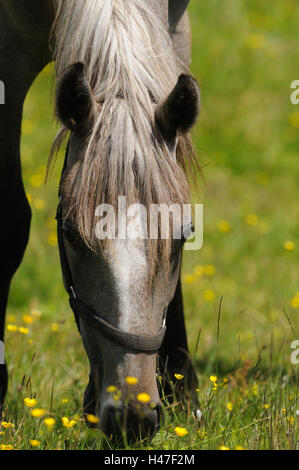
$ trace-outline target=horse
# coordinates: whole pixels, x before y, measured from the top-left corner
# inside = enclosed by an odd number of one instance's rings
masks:
[[[5,314],[10,283],[21,262],[28,241],[31,215],[22,180],[20,160],[20,139],[23,101],[34,79],[49,62],[55,61],[56,81],[55,113],[62,126],[52,148],[53,156],[68,135],[69,140],[67,153],[59,187],[60,200],[57,212],[59,249],[64,282],[90,364],[89,382],[83,400],[84,415],[98,415],[100,429],[107,435],[119,433],[119,423],[132,438],[154,436],[163,418],[160,392],[157,382],[157,363],[164,379],[166,393],[171,393],[175,373],[179,372],[184,378],[179,383],[178,391],[192,395],[196,407],[197,375],[189,354],[184,317],[180,270],[184,237],[178,240],[121,239],[99,240],[95,236],[95,213],[102,203],[115,206],[119,196],[126,197],[128,204],[142,203],[147,209],[151,204],[183,204],[189,201],[189,182],[186,168],[192,160],[190,131],[197,118],[200,98],[198,84],[189,72],[190,58],[190,26],[187,11],[189,0],[50,0],[0,0],[0,79],[5,85],[5,105],[0,105],[0,162],[3,229],[0,233],[1,258],[0,285],[0,344],[4,344]],[[8,382],[7,368],[4,360],[0,367],[0,406],[2,410]],[[111,385],[118,390],[118,401],[108,392]],[[128,377],[136,377],[134,388],[128,383]],[[127,399],[133,389],[135,393],[128,406]],[[141,404],[138,396],[146,397]]]

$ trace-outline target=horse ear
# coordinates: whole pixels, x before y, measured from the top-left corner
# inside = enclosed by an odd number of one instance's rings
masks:
[[[64,72],[57,85],[56,98],[56,113],[58,118],[68,129],[82,133],[88,132],[92,126],[94,114],[94,101],[91,89],[85,74],[84,63],[78,62],[68,67]]]
[[[179,132],[183,134],[189,132],[195,123],[199,113],[200,105],[200,92],[198,83],[194,78],[188,75],[181,74],[175,87],[166,100],[157,109],[155,115],[156,119],[156,123],[163,137],[167,140],[172,142]]]

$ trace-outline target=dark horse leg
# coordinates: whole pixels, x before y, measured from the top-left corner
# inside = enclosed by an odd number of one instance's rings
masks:
[[[21,262],[29,236],[31,213],[25,194],[21,175],[20,152],[20,144],[21,124],[23,103],[27,92],[36,76],[49,60],[48,42],[51,19],[50,2],[31,0],[25,0],[21,2],[17,0],[0,0],[0,79],[5,85],[5,104],[0,104],[0,188],[1,212],[0,251],[0,339],[4,344],[5,314],[9,289],[11,280]],[[7,388],[7,367],[3,362],[0,366],[0,416]]]
[[[182,292],[180,279],[179,279],[174,298],[168,307],[167,318],[167,328],[165,337],[159,353],[159,369],[162,376],[164,394],[169,400],[175,390],[176,398],[182,398],[183,396],[190,397],[194,405],[197,405],[196,392],[198,384],[196,372],[191,359],[188,347],[186,331],[184,319],[184,313]],[[184,376],[183,380],[177,380],[174,375],[176,373]]]

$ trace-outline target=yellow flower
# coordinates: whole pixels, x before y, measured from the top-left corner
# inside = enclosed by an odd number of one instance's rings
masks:
[[[195,276],[192,274],[186,274],[183,279],[184,279],[184,282],[188,284],[190,284],[194,282],[195,280]]]
[[[63,398],[61,401],[62,404],[67,404],[69,401],[69,399],[67,398]]]
[[[40,174],[35,174],[30,177],[29,182],[32,187],[39,188],[43,185],[44,181],[44,176]]]
[[[69,418],[65,417],[64,416],[61,420],[64,427],[71,428],[78,423],[77,422],[76,420],[69,420]]]
[[[56,247],[58,243],[57,237],[57,233],[54,231],[53,231],[49,233],[48,238],[48,244],[51,246]]]
[[[282,414],[285,415],[286,415],[286,410],[284,407],[282,410]]]
[[[215,273],[215,266],[211,265],[207,265],[203,267],[204,271],[204,274],[210,276],[214,275]]]
[[[270,405],[265,403],[264,405],[263,403],[263,409],[267,410],[268,409]]]
[[[266,40],[265,36],[259,33],[254,33],[256,34],[250,34],[246,42],[247,46],[252,49],[260,49],[264,47],[266,42]]]
[[[45,418],[43,421],[43,423],[47,426],[48,430],[51,430],[53,427],[55,423],[55,419],[50,417],[49,418]]]
[[[177,426],[176,428],[175,426],[175,431],[178,436],[181,437],[186,436],[184,435],[188,434],[188,431],[183,427],[181,427]]]
[[[13,428],[15,425],[13,423],[2,421],[1,424],[5,429]]]
[[[203,266],[199,265],[196,265],[193,270],[195,276],[202,276],[204,274],[204,270]]]
[[[218,230],[223,233],[227,233],[231,230],[230,223],[226,220],[220,220],[217,225]]]
[[[7,326],[7,330],[10,331],[14,332],[18,331],[18,327],[15,325],[8,324]]]
[[[255,214],[250,214],[246,217],[246,221],[249,226],[255,226],[257,225],[259,221],[259,217]]]
[[[219,446],[218,449],[219,450],[230,450],[230,448],[222,445],[223,446]]]
[[[34,125],[32,121],[27,119],[23,119],[22,124],[22,134],[26,135],[30,135],[33,131],[34,129]]]
[[[291,302],[290,302],[292,307],[295,308],[299,308],[299,293],[297,292],[291,300]]]
[[[134,386],[132,385],[136,385],[138,382],[138,378],[136,377],[131,376],[127,376],[125,379],[128,384]]]
[[[293,425],[294,423],[294,416],[289,416],[291,417],[287,417],[287,421],[289,421],[290,425]]]
[[[15,448],[11,445],[8,445],[0,444],[0,449],[3,450],[12,450]]]
[[[30,315],[24,314],[23,313],[22,318],[23,322],[27,324],[32,324],[34,321],[34,317]]]
[[[147,403],[149,402],[151,398],[149,394],[147,393],[139,393],[137,396],[137,400],[141,402],[142,403]]]
[[[59,329],[59,324],[57,323],[52,323],[51,326],[51,331],[53,332],[57,332]]]
[[[30,399],[32,398],[25,398],[24,400],[24,404],[29,407],[33,407],[38,403],[36,399],[34,398]]]
[[[176,373],[174,375],[177,380],[182,380],[184,377],[184,375]]]
[[[46,410],[38,408],[34,408],[36,409],[31,410],[31,415],[34,417],[38,418],[43,416],[46,412]]]
[[[235,450],[245,450],[245,448],[239,445],[238,444],[235,448]]]
[[[292,241],[286,241],[283,246],[286,251],[293,251],[295,248],[295,243]]]
[[[40,445],[40,441],[34,439],[30,439],[29,442],[32,447],[38,447]]]
[[[111,385],[107,387],[106,390],[108,393],[113,393],[117,391],[117,387],[113,385]]]
[[[33,202],[34,207],[38,210],[43,210],[45,207],[45,201],[41,198],[35,198]]]
[[[233,405],[230,401],[229,404],[228,402],[226,406],[229,411],[232,411],[233,407]]]
[[[217,376],[211,375],[210,377],[210,381],[214,383],[217,382],[218,379]]]
[[[95,424],[99,423],[99,417],[96,416],[92,414],[87,414],[86,417],[87,421],[93,424]]]
[[[296,112],[291,113],[289,117],[289,121],[290,125],[294,127],[299,128],[299,113],[298,111],[294,111]]]
[[[27,335],[29,333],[29,329],[24,327],[19,327],[18,331],[22,334]]]
[[[209,289],[207,290],[205,290],[203,295],[205,300],[209,302],[210,301],[211,301],[215,298],[215,294],[213,290]]]

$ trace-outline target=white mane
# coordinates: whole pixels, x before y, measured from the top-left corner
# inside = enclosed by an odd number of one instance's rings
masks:
[[[66,67],[73,63],[80,61],[85,64],[88,79],[99,107],[99,111],[80,170],[77,207],[79,226],[83,233],[87,232],[86,209],[102,202],[116,205],[118,195],[126,195],[129,202],[139,201],[147,206],[151,203],[182,203],[187,201],[189,189],[185,173],[174,158],[166,144],[159,142],[154,136],[154,116],[156,104],[165,100],[177,82],[178,75],[182,72],[173,47],[171,39],[162,22],[153,12],[148,5],[148,0],[55,0],[57,13],[53,31],[55,46],[56,71],[58,79]]]

